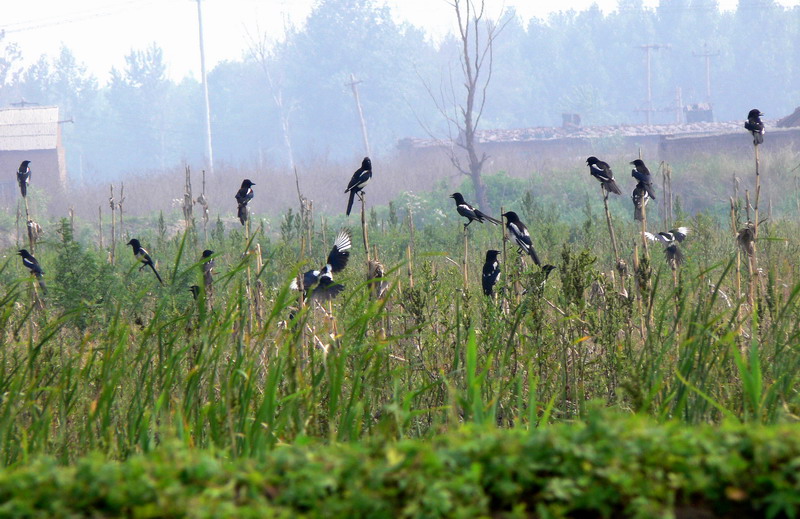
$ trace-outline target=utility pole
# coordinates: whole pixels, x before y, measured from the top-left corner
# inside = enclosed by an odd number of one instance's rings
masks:
[[[205,61],[204,42],[202,16],[201,0],[196,0],[197,4],[199,35],[199,41],[202,83],[204,94],[206,126],[206,142],[207,168],[212,177],[214,173],[213,164],[213,154],[211,130],[211,120],[209,95],[206,70]]]
[[[353,92],[359,118],[366,155],[367,156],[371,156],[368,138],[367,131],[359,96],[357,85],[363,81],[356,80],[354,75],[351,72],[350,79],[350,83],[346,83],[346,86],[350,86]]]
[[[646,115],[646,124],[651,125],[651,116],[653,111],[652,100],[651,73],[651,51],[663,48],[665,49],[669,49],[670,45],[654,44],[647,44],[645,45],[640,45],[639,48],[645,51],[646,59],[647,92],[646,105],[645,110],[637,110],[640,111],[644,111]]]
[[[719,51],[711,52],[708,51],[708,44],[704,43],[703,47],[705,52],[699,53],[693,51],[693,56],[697,57],[701,57],[705,59],[706,79],[706,100],[709,105],[711,105],[711,58],[721,55]]]

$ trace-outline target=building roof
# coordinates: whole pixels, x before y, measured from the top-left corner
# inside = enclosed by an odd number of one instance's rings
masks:
[[[12,108],[0,109],[0,151],[16,150],[20,151],[29,150],[45,150],[56,149],[58,144],[58,130],[59,110],[57,106],[36,106],[32,107]]]

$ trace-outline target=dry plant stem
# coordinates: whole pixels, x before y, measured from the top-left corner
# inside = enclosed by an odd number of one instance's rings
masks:
[[[645,335],[645,319],[643,309],[643,302],[644,296],[642,293],[638,280],[638,276],[640,267],[638,245],[634,240],[633,259],[633,267],[635,275],[634,283],[640,296],[636,298],[637,304],[637,309],[639,317],[639,329],[641,338],[644,339]]]
[[[502,254],[502,262],[501,269],[506,269],[507,273],[511,271],[508,269],[507,256],[507,241],[505,229],[505,225],[501,223],[499,226],[501,232]],[[505,287],[509,286],[504,280],[508,280],[508,276],[503,276],[501,271],[501,285]],[[504,207],[501,205],[500,212],[501,215],[505,213]],[[504,306],[504,310],[506,309]],[[502,215],[501,218],[502,221]]]
[[[468,234],[467,227],[464,227],[463,233],[464,243],[464,251],[462,267],[463,267],[463,275],[464,287],[466,291],[468,288]]]
[[[29,243],[30,254],[35,254],[35,243],[36,241],[33,235],[33,227],[34,226],[30,225],[31,219],[30,215],[28,202],[27,197],[23,198],[25,208],[26,220],[26,225]]]
[[[366,255],[367,267],[370,260],[370,255],[367,224],[366,217],[366,206],[365,195],[363,192],[360,194],[361,204],[361,220],[362,236]]]
[[[103,248],[103,240],[102,217],[102,206],[98,206],[98,224],[99,240],[98,240],[101,251]]]
[[[605,186],[601,184],[601,190],[603,197],[604,205],[604,209],[610,236],[614,253],[614,258],[615,260],[614,265],[616,266],[619,262],[619,253],[611,217],[610,212],[608,206],[608,192],[605,188]]]
[[[110,194],[109,203],[111,211],[111,242],[110,263],[113,265],[115,261],[116,235],[116,203],[114,199],[113,190],[113,183],[110,186]]]
[[[124,231],[123,208],[123,204],[125,199],[124,194],[124,183],[121,183],[120,194],[120,198],[118,202],[117,201],[117,205],[119,212],[119,236],[122,241],[124,241]]]
[[[412,252],[410,244],[409,244],[406,251],[407,257],[408,274],[409,282],[409,287],[412,288],[414,287],[413,268],[413,259]]]
[[[748,284],[748,303],[751,309],[754,309],[755,299],[755,252],[752,256],[748,256],[748,273],[749,277]],[[750,200],[749,191],[745,190],[745,195],[746,201],[745,205],[747,213],[747,218],[748,222],[753,222],[750,211],[751,207]],[[753,246],[753,250],[755,251],[755,240]]]
[[[17,205],[16,218],[16,248],[19,249],[20,247],[20,231],[21,209],[20,204],[19,201]]]

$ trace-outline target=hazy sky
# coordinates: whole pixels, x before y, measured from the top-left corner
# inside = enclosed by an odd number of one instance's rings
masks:
[[[55,54],[62,42],[104,83],[112,66],[122,67],[123,57],[133,48],[142,49],[154,41],[163,49],[171,78],[178,79],[188,74],[199,76],[197,5],[194,0],[34,0],[14,1],[6,0],[2,8],[1,30],[5,30],[5,41],[18,43],[26,63],[34,61],[42,54]],[[203,0],[203,10],[207,63],[209,70],[219,61],[239,58],[248,47],[248,32],[252,35],[265,31],[279,38],[285,24],[301,24],[316,0]],[[436,36],[450,31],[453,21],[451,9],[445,0],[386,0],[398,17],[425,28]],[[503,6],[512,6],[525,18],[546,16],[551,11],[569,9],[582,10],[596,3],[604,10],[614,10],[617,0],[561,0],[557,1],[525,0],[486,0],[492,13],[499,13]],[[737,0],[720,0],[719,4],[724,10],[734,8]],[[783,0],[783,5],[797,5],[800,0]],[[645,5],[657,5],[657,0],[646,0]]]

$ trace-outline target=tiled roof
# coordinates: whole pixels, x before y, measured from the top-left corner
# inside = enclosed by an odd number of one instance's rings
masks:
[[[58,131],[59,109],[54,106],[31,107],[0,109],[0,151],[7,150],[33,150],[56,149],[58,140]]]

